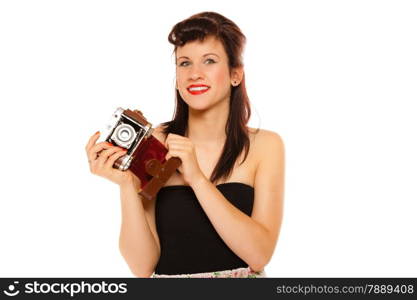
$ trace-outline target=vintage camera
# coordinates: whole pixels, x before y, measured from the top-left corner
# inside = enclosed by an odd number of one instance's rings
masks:
[[[142,185],[140,194],[145,198],[150,199],[154,198],[160,189],[181,164],[180,158],[171,157],[168,161],[165,157],[168,151],[164,145],[152,136],[153,129],[151,124],[146,120],[141,111],[118,108],[113,114],[99,141],[105,141],[117,146],[127,149],[127,153],[121,157],[114,163],[113,167],[122,171],[131,170],[141,181]]]

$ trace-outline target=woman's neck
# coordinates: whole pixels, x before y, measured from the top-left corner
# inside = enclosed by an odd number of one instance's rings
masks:
[[[186,136],[190,138],[195,144],[206,144],[221,143],[223,144],[226,138],[225,128],[229,112],[229,101],[224,101],[225,105],[219,105],[210,109],[203,111],[189,110],[188,125]]]

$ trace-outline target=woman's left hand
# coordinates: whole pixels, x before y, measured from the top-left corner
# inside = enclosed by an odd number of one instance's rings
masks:
[[[168,160],[171,157],[179,157],[182,163],[178,169],[182,174],[187,184],[192,185],[205,177],[205,176],[201,170],[196,157],[195,147],[193,143],[189,138],[185,137],[175,134],[169,133],[167,137],[164,145],[168,148],[168,152],[165,158]]]

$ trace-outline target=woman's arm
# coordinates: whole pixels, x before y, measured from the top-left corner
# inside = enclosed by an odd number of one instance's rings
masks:
[[[250,266],[254,271],[261,271],[271,258],[276,244],[282,219],[284,179],[284,145],[279,135],[269,131],[265,131],[259,141],[262,147],[261,158],[257,168],[254,187],[255,191],[255,199],[251,218],[245,214],[229,202],[217,188],[204,176],[190,183],[196,194],[198,200],[217,232],[230,249]]]
[[[154,214],[155,214],[155,199],[150,201],[145,199],[138,195],[136,187],[132,184],[126,184],[120,186],[122,220],[119,243],[120,251],[133,274],[138,277],[150,277],[153,273],[160,256],[160,250],[159,239],[156,230]]]
[[[119,244],[120,250],[132,272],[139,277],[149,277],[152,273],[156,265],[160,255],[159,239],[156,231],[155,218],[155,201],[144,201],[137,193],[140,189],[141,181],[130,170],[126,171],[121,171],[113,168],[114,163],[117,159],[126,154],[126,150],[115,146],[106,142],[96,143],[100,135],[97,131],[89,140],[85,148],[89,162],[90,170],[93,174],[103,177],[119,185],[121,200],[122,221]]]

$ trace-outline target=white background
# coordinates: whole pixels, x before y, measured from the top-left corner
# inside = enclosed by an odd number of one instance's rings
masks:
[[[207,10],[217,11],[236,22],[247,37],[245,64],[248,90],[253,110],[250,126],[272,130],[282,135],[286,148],[286,180],[284,220],[274,256],[266,268],[268,277],[343,276],[417,276],[416,244],[417,122],[415,104],[417,100],[417,6],[415,1],[206,1],[163,1],[0,1],[0,88],[1,114],[0,265],[0,276],[81,276],[126,277],[132,276],[118,249],[118,238],[121,220],[118,187],[110,182],[89,173],[84,147],[90,135],[103,127],[116,107],[140,108],[154,125],[171,119],[174,108],[174,67],[171,47],[166,36],[174,24],[195,13]]]

